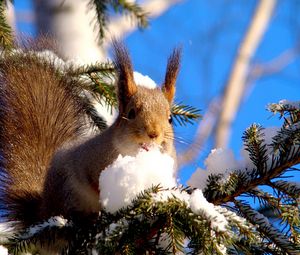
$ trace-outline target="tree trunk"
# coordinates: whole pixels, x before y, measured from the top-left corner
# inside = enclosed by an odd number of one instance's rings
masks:
[[[97,42],[97,33],[94,29],[93,22],[95,17],[95,13],[94,9],[88,7],[88,0],[41,0],[34,0],[35,11],[38,35],[48,35],[55,40],[58,46],[58,52],[67,59],[74,59],[79,61],[82,63],[89,63],[101,60],[103,60],[104,56]]]
[[[244,38],[238,50],[231,72],[228,82],[225,88],[224,96],[222,104],[220,117],[217,125],[215,145],[216,148],[223,148],[227,147],[230,135],[231,127],[241,100],[245,86],[250,62],[265,33],[272,16],[273,10],[276,4],[276,0],[260,0],[257,7]]]

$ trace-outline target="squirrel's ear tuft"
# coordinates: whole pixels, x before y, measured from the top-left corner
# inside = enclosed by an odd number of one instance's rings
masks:
[[[166,98],[171,105],[172,103],[174,98],[176,87],[176,80],[180,65],[181,53],[181,48],[175,48],[172,53],[168,60],[167,68],[165,78],[164,84],[162,88],[162,90]]]
[[[119,113],[123,112],[130,99],[137,91],[137,87],[134,81],[132,64],[130,58],[129,54],[126,48],[122,43],[118,42],[115,40],[113,40],[114,58],[114,62],[117,74],[117,78],[118,80],[117,84],[118,88],[119,108]]]

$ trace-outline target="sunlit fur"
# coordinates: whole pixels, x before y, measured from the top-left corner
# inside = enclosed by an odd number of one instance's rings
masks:
[[[33,223],[39,218],[38,214],[45,177],[55,151],[64,144],[75,139],[82,134],[83,128],[83,109],[77,97],[78,84],[66,77],[56,75],[55,65],[50,61],[38,60],[32,56],[19,55],[13,56],[8,56],[0,61],[1,76],[0,81],[0,99],[1,103],[0,112],[0,154],[3,158],[1,164],[3,175],[1,181],[2,194],[0,203],[10,219],[19,221],[26,225]]]

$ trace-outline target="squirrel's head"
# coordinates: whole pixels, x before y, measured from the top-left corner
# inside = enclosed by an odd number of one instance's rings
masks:
[[[119,115],[116,121],[117,129],[116,139],[114,142],[117,147],[119,152],[124,155],[134,155],[141,148],[147,150],[153,145],[157,145],[162,151],[174,156],[174,147],[173,143],[174,137],[171,114],[171,108],[175,93],[175,88],[176,80],[179,69],[181,52],[180,49],[175,49],[169,58],[164,82],[161,88],[157,88],[151,89],[137,85],[134,80],[133,70],[131,61],[128,52],[125,47],[121,44],[114,42],[115,63],[117,74],[118,99],[119,103]]]

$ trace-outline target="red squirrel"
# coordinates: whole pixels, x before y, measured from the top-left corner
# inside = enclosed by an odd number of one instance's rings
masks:
[[[176,154],[173,141],[174,135],[171,120],[171,107],[175,92],[175,85],[180,63],[180,50],[174,50],[168,61],[164,82],[161,88],[150,89],[136,85],[133,76],[133,68],[128,51],[122,44],[114,42],[114,62],[117,76],[116,83],[118,98],[118,117],[112,125],[100,134],[87,138],[82,138],[85,127],[85,111],[80,99],[80,81],[71,78],[69,73],[61,74],[55,64],[50,61],[44,61],[33,54],[9,55],[1,59],[0,64],[1,71],[0,90],[0,147],[2,158],[1,162],[3,191],[1,202],[5,207],[8,219],[19,222],[23,228],[47,219],[52,216],[61,215],[67,218],[76,215],[82,217],[97,214],[101,208],[99,202],[99,193],[101,189],[98,185],[99,176],[102,170],[113,162],[119,155],[135,155],[140,148],[144,148],[153,143],[157,144],[163,152],[167,153],[176,159]]]

